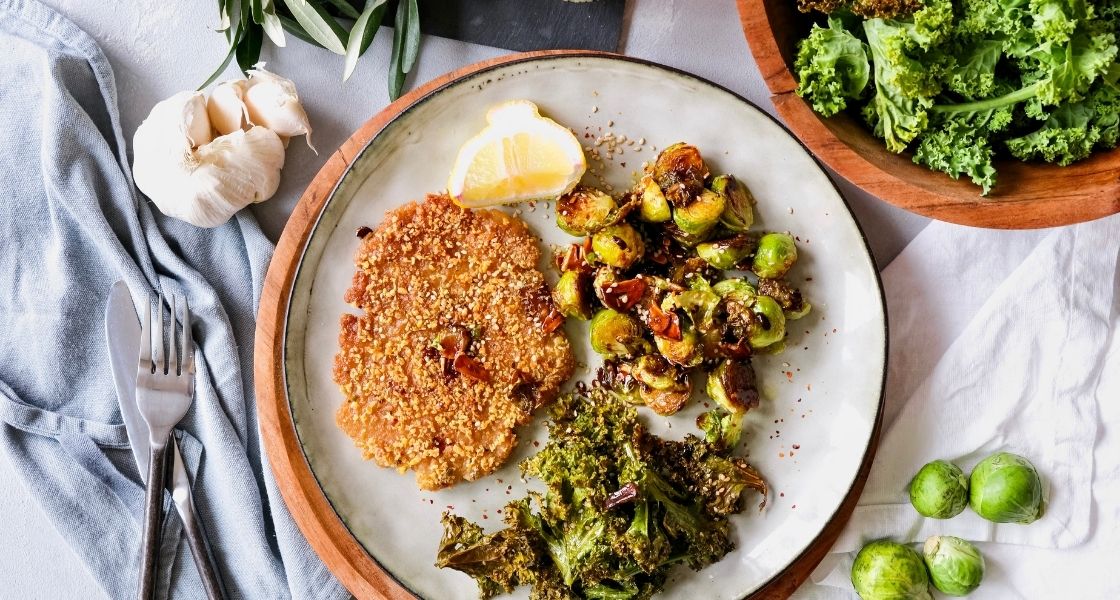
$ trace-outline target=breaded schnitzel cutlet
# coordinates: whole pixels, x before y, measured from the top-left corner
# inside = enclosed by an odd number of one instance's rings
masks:
[[[495,210],[462,210],[445,196],[430,196],[422,203],[413,202],[386,214],[383,224],[363,236],[356,258],[357,270],[344,300],[365,312],[361,317],[346,313],[341,317],[340,350],[335,359],[334,378],[346,398],[335,419],[365,455],[383,466],[415,470],[420,489],[434,490],[490,474],[504,463],[518,442],[513,429],[527,422],[533,409],[552,401],[573,370],[574,362],[567,338],[547,316],[553,313],[547,285],[536,267],[540,254],[535,238],[521,220]]]

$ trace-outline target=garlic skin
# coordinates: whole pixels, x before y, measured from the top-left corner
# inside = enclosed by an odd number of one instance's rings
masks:
[[[237,211],[251,203],[264,201],[274,194],[279,184],[280,171],[284,163],[284,148],[278,134],[264,127],[253,127],[246,131],[238,130],[211,140],[211,126],[203,94],[196,92],[182,92],[156,105],[149,116],[138,128],[133,140],[134,163],[133,170],[136,185],[166,214],[201,227],[213,227],[223,224]]]
[[[312,130],[306,113],[300,101],[294,82],[265,70],[262,65],[248,71],[250,78],[247,82],[243,97],[249,120],[252,124],[264,126],[285,138],[304,135],[306,143],[314,151],[315,149],[310,140]]]
[[[221,136],[236,131],[246,129],[252,125],[244,99],[244,94],[247,82],[246,80],[232,80],[220,84],[212,90],[206,106],[211,125]]]

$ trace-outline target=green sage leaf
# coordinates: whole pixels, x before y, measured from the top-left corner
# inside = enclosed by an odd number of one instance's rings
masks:
[[[343,38],[346,34],[344,29],[318,5],[312,4],[305,0],[284,0],[284,4],[291,12],[294,18],[308,35],[325,48],[339,55],[344,55],[346,50]]]

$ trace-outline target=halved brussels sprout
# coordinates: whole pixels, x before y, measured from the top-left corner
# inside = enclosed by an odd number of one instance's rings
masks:
[[[640,234],[634,227],[626,223],[622,223],[608,226],[597,231],[592,236],[592,248],[598,260],[608,265],[622,269],[628,268],[638,261],[644,253],[644,244]]]
[[[592,318],[591,291],[591,276],[581,271],[564,271],[553,290],[553,299],[557,309],[565,316],[578,318],[582,320],[586,320]]]
[[[758,247],[755,253],[752,268],[753,272],[761,278],[775,279],[783,277],[797,260],[797,250],[794,240],[790,235],[783,233],[768,233],[759,240]]]
[[[557,224],[563,231],[576,236],[587,235],[616,222],[618,218],[618,206],[614,199],[607,193],[587,186],[578,186],[570,192],[560,197],[556,203]]]
[[[704,432],[704,437],[707,442],[723,448],[733,448],[737,446],[742,434],[743,413],[731,413],[718,409],[714,409],[703,413],[698,417],[696,423],[698,428]]]
[[[734,301],[748,303],[753,300],[757,293],[755,288],[747,280],[740,278],[732,278],[717,282],[711,289],[722,298]]]
[[[805,302],[799,289],[792,286],[782,280],[759,278],[758,294],[769,296],[777,301],[785,313],[787,320],[795,320],[803,317],[809,313],[811,309],[809,303]]]
[[[681,323],[681,339],[675,340],[659,336],[654,336],[654,341],[659,353],[670,362],[685,368],[689,368],[699,365],[703,359],[703,348],[701,339],[695,328],[689,324]]]
[[[702,331],[707,331],[713,327],[720,299],[718,295],[708,289],[690,289],[685,291],[670,293],[663,299],[661,308],[667,312],[678,308],[684,310],[689,316],[696,328]]]
[[[663,230],[673,240],[681,246],[685,248],[691,248],[700,243],[709,239],[715,231],[715,227],[699,235],[693,235],[685,232],[672,221],[662,224]]]
[[[756,319],[752,320],[748,327],[748,339],[752,348],[763,348],[782,341],[785,336],[785,316],[780,305],[773,299],[768,296],[758,295],[750,306],[750,310],[756,315]]]
[[[636,359],[632,366],[631,375],[637,380],[648,387],[658,390],[667,390],[680,391],[686,388],[687,384],[683,379],[679,370],[661,356],[651,354],[642,356]]]
[[[674,414],[679,411],[688,400],[690,396],[690,387],[687,386],[687,380],[685,380],[686,386],[684,390],[662,390],[646,387],[639,388],[639,396],[646,405],[660,415],[667,416]]]
[[[590,327],[590,341],[593,349],[598,353],[608,358],[629,358],[646,353],[649,349],[649,344],[642,336],[643,331],[640,323],[635,317],[609,309],[601,309],[592,316]]]
[[[673,221],[682,232],[691,236],[702,236],[711,232],[718,223],[726,205],[726,198],[721,194],[705,189],[700,195],[687,204],[677,205],[673,212]]]
[[[719,175],[712,180],[711,189],[725,196],[726,200],[726,206],[720,220],[723,225],[729,230],[740,233],[745,232],[752,226],[754,219],[753,209],[754,199],[750,191],[745,185],[732,175]]]
[[[751,238],[745,235],[739,235],[731,238],[701,243],[697,245],[695,249],[698,256],[716,268],[725,270],[734,269],[742,261],[751,256],[755,249],[755,243]]]
[[[702,190],[709,173],[700,153],[696,147],[683,143],[676,143],[665,148],[658,156],[652,168],[652,176],[672,206],[682,206],[691,202]]]
[[[725,359],[719,363],[715,369],[708,374],[706,392],[719,406],[732,413],[743,413],[759,405],[759,393],[756,386],[756,376],[753,368],[749,360],[737,360]]]
[[[640,181],[641,191],[639,210],[639,216],[642,221],[657,223],[665,222],[671,219],[671,208],[662,190],[652,178],[646,176]]]

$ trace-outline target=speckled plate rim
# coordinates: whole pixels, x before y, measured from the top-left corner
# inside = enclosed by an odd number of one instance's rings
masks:
[[[818,169],[827,174],[818,158],[780,121],[734,91],[691,73],[655,62],[606,52],[557,50],[514,54],[476,63],[429,82],[397,100],[369,120],[330,157],[300,199],[281,236],[266,276],[260,303],[254,357],[259,416],[264,445],[283,497],[297,525],[327,566],[356,597],[421,598],[365,548],[341,518],[311,468],[292,413],[286,369],[287,336],[294,283],[302,271],[307,248],[329,204],[356,164],[382,134],[420,105],[446,89],[514,64],[573,58],[599,58],[634,63],[684,77],[724,93],[753,108],[777,125],[809,155]],[[746,598],[786,597],[802,582],[825,555],[847,521],[862,489],[876,451],[884,410],[889,338],[887,308],[879,270],[873,269],[883,320],[883,361],[876,412],[860,464],[841,502],[818,534],[786,566],[748,594]],[[874,265],[866,235],[844,197],[829,179],[858,233],[868,260]]]

